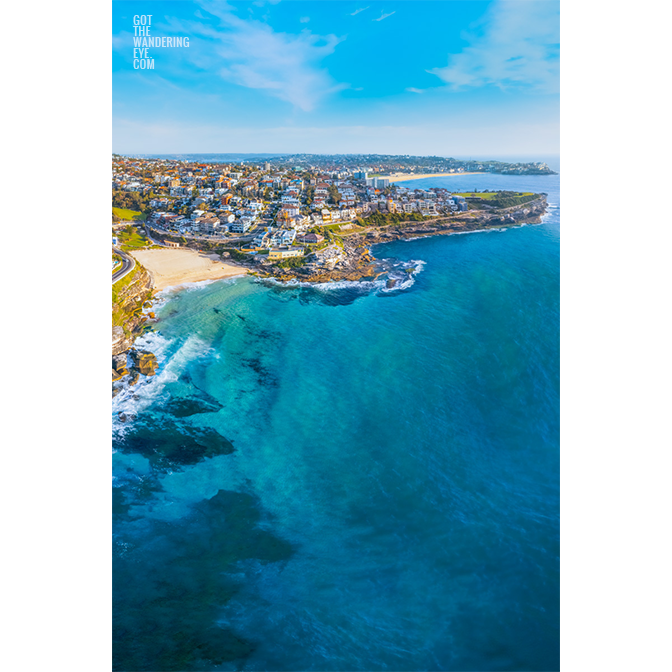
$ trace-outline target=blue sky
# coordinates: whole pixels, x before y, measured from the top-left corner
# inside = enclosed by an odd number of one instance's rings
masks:
[[[401,3],[384,0],[296,0],[232,2],[205,0],[199,2],[114,0],[113,5],[113,150],[122,153],[266,152],[435,154],[457,156],[549,155],[559,153],[559,3],[554,0],[407,0]],[[190,36],[190,48],[149,48],[155,63],[152,71],[133,68],[133,15],[152,15],[151,36]]]

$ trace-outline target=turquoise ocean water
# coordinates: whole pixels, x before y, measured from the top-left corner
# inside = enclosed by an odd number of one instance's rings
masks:
[[[345,283],[327,287],[283,287],[244,277],[165,292],[157,310],[161,322],[140,343],[158,355],[160,372],[113,398],[114,590],[114,670],[559,670],[559,176],[512,177],[481,175],[413,181],[405,186],[446,186],[451,190],[509,189],[547,192],[551,208],[540,226],[402,241],[374,247],[374,255],[412,264],[418,270],[401,290],[386,291],[383,283]]]

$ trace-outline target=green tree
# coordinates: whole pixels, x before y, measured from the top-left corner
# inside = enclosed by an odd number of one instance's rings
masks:
[[[340,199],[340,194],[337,189],[335,185],[328,185],[328,193],[329,199],[328,197],[329,202],[333,204],[337,204]]]

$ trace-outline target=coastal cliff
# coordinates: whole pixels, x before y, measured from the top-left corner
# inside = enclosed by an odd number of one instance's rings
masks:
[[[148,317],[142,314],[143,305],[152,297],[153,289],[153,281],[151,276],[141,264],[136,264],[135,270],[113,286],[112,339],[112,356],[118,355],[130,349],[134,341],[143,332],[143,324],[147,321]]]

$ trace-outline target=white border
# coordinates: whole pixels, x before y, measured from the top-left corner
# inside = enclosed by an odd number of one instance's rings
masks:
[[[3,551],[4,668],[15,670],[109,670],[111,666],[111,448],[109,345],[110,338],[109,213],[111,162],[111,7],[106,3],[81,2],[14,4],[3,7],[3,204],[3,408],[2,491],[5,520]]]
[[[562,3],[562,510],[562,663],[565,670],[663,669],[670,662],[666,649],[670,587],[669,515],[670,299],[669,130],[667,26],[661,7],[574,3]],[[108,670],[111,665],[111,548],[109,378],[109,192],[111,140],[111,7],[107,4],[78,2],[3,7],[7,34],[2,41],[6,96],[3,103],[4,250],[3,401],[3,498],[5,521],[3,613],[6,619],[3,659],[9,670]]]

